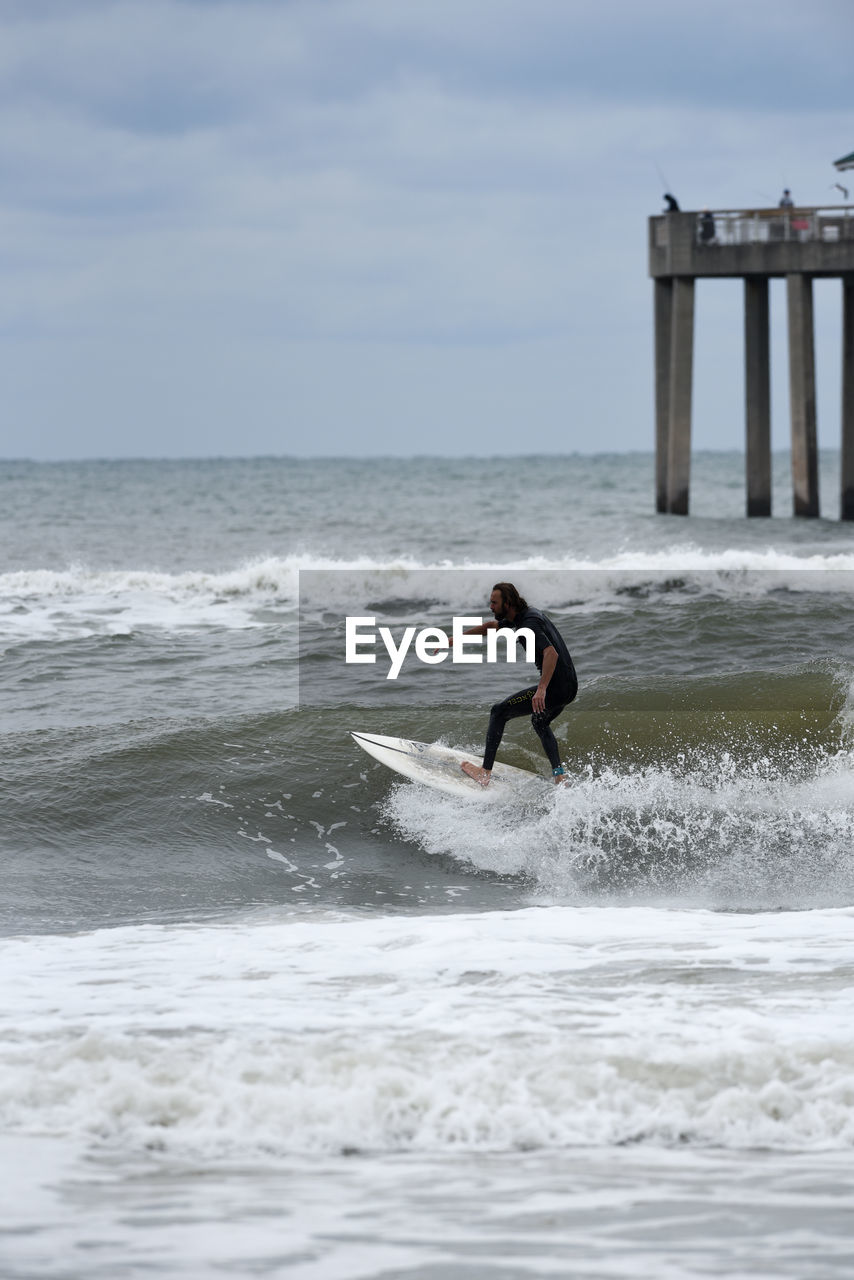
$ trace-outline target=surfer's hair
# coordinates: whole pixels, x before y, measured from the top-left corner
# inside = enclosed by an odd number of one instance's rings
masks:
[[[521,596],[514,584],[507,582],[499,582],[494,585],[493,589],[500,592],[506,609],[512,608],[518,616],[528,609],[527,601]]]

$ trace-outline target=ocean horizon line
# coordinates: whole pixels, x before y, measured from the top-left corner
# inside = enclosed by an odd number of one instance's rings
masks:
[[[316,454],[291,452],[246,454],[240,453],[178,454],[174,455],[154,454],[98,454],[57,457],[0,456],[0,465],[42,465],[46,466],[125,463],[132,464],[174,463],[251,462],[265,461],[307,463],[411,462],[426,461],[475,462],[569,458],[634,458],[655,459],[655,449],[652,445],[649,449],[599,450],[532,451],[480,453],[342,453]],[[709,458],[744,458],[745,450],[741,448],[701,448],[692,450],[692,459]],[[819,447],[818,456],[826,458],[839,454],[839,447]],[[792,456],[789,447],[771,450],[771,456],[780,459]]]

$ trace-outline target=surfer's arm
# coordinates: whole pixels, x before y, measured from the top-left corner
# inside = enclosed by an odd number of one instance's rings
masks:
[[[552,645],[544,649],[541,675],[537,688],[532,700],[532,710],[536,713],[544,711],[545,707],[546,690],[556,667],[558,658],[558,652]]]
[[[465,629],[461,635],[484,635],[488,630],[495,629],[498,625],[495,620],[492,619],[473,627]],[[453,647],[453,634],[448,635],[449,646]]]

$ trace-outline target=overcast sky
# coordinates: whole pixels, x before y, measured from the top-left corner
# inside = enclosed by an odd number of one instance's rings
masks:
[[[646,222],[669,187],[685,208],[775,205],[785,184],[806,205],[842,201],[834,159],[854,149],[852,0],[482,0],[0,0],[0,456],[42,458],[280,454],[463,454],[650,449],[653,442],[651,284],[647,276]],[[696,447],[742,447],[742,287],[735,282],[698,283],[694,439]],[[839,430],[840,283],[816,285],[820,442],[836,447]],[[788,445],[783,283],[772,285],[774,446]]]

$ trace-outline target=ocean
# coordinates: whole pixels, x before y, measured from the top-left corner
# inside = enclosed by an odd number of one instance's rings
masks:
[[[822,520],[793,520],[787,456],[774,456],[774,518],[744,520],[743,458],[726,453],[695,456],[690,518],[655,514],[652,455],[478,458],[9,462],[0,468],[0,701],[3,893],[0,902],[0,1272],[5,1277],[289,1276],[289,1280],[473,1280],[477,1277],[850,1277],[854,1252],[854,527],[839,522],[837,457],[821,455]],[[580,694],[554,725],[571,781],[557,788],[529,721],[510,723],[498,758],[539,775],[525,796],[457,799],[400,779],[357,748],[351,730],[442,742],[480,756],[490,705],[532,679],[527,665],[408,661],[394,680],[380,647],[375,664],[345,662],[346,618],[368,618],[394,635],[482,615],[494,582],[508,579],[560,626],[577,666]]]

